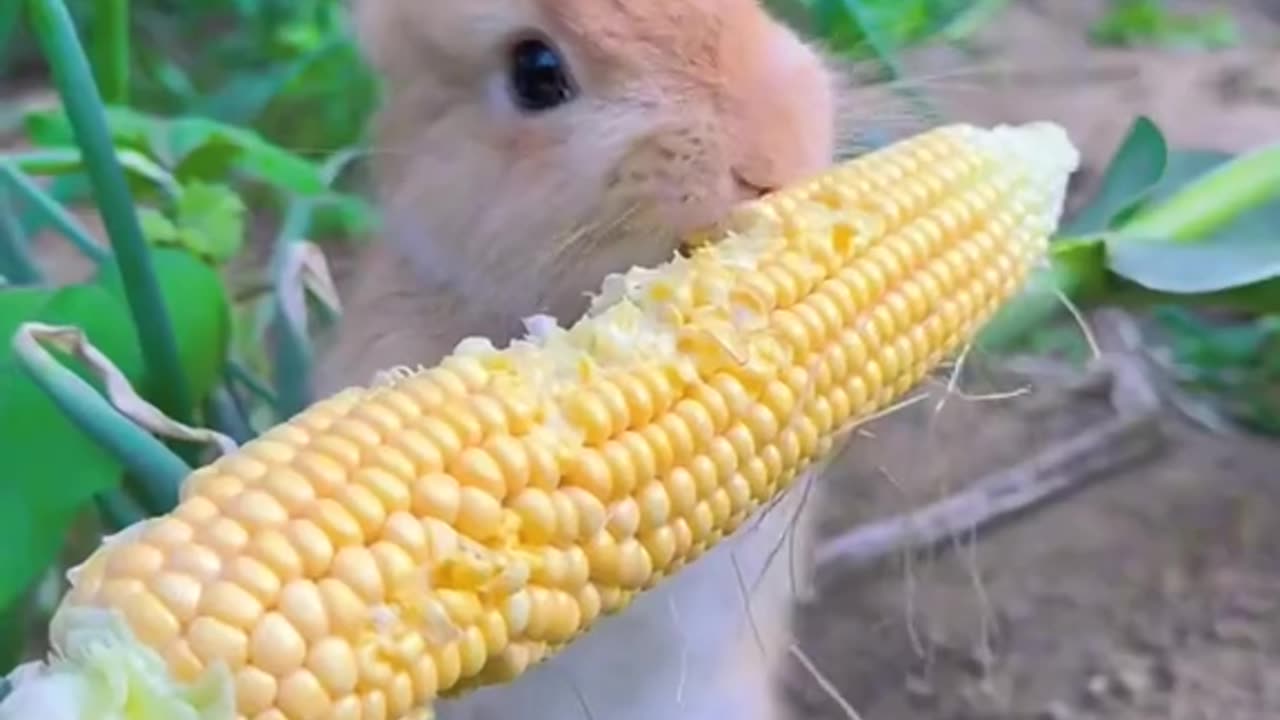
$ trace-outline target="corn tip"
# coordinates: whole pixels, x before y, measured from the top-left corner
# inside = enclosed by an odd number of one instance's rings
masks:
[[[43,720],[232,720],[236,717],[234,689],[230,674],[222,664],[213,665],[193,684],[176,683],[163,659],[152,649],[137,641],[118,612],[94,607],[63,607],[58,610],[50,627],[53,651],[47,660],[23,664],[8,676],[9,692],[0,703],[0,720],[27,720],[38,715]]]

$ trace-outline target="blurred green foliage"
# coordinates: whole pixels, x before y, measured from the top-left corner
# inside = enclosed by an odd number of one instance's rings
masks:
[[[257,130],[267,139],[307,156],[323,155],[361,143],[378,88],[351,39],[346,3],[329,0],[135,0],[129,4],[131,37],[127,47],[130,64],[130,98],[132,107],[163,115],[195,115]],[[859,59],[878,59],[890,68],[896,50],[925,40],[963,21],[968,15],[1005,4],[1000,0],[766,0],[779,15],[838,51]],[[103,29],[113,3],[105,0],[68,0],[68,5],[86,38]],[[20,33],[9,54],[27,59],[23,67],[33,67],[34,44]],[[0,0],[0,8],[14,9],[22,0]],[[99,48],[94,57],[109,56],[109,51]],[[0,35],[5,16],[0,10]]]
[[[1225,8],[1199,13],[1181,13],[1173,11],[1164,0],[1112,0],[1110,10],[1091,27],[1091,38],[1099,44],[1121,46],[1150,46],[1187,49],[1217,49],[1236,45],[1240,39],[1240,29],[1234,18]]]
[[[1175,377],[1187,390],[1205,399],[1229,420],[1261,433],[1280,435],[1280,313],[1258,316],[1206,316],[1183,306],[1166,306],[1157,309],[1154,316],[1167,344]]]
[[[309,155],[326,154],[361,142],[369,111],[376,102],[376,86],[350,36],[344,3],[331,0],[137,0],[129,4],[130,20],[131,100],[134,107],[165,115],[190,114],[260,130],[266,138]],[[111,4],[103,0],[67,0],[83,36],[90,39],[103,25]],[[17,39],[8,52],[25,68],[38,66],[33,38],[29,34],[15,33]],[[0,0],[0,6],[16,7],[22,0]]]
[[[983,333],[983,345],[990,350],[1050,354],[1081,362],[1090,356],[1075,318],[1052,319],[1064,315],[1064,297],[1082,305],[1119,304],[1150,311],[1169,349],[1176,380],[1214,405],[1223,418],[1257,431],[1280,434],[1280,246],[1273,230],[1280,226],[1280,144],[1239,155],[1171,146],[1161,129],[1148,118],[1138,117],[1112,157],[1092,198],[1067,221],[1051,246],[1052,265],[1037,277],[1022,299],[1006,307]]]
[[[821,38],[830,46],[855,56],[869,57],[891,49],[909,46],[933,36],[978,3],[973,0],[773,0],[772,4],[780,15],[804,30]]]

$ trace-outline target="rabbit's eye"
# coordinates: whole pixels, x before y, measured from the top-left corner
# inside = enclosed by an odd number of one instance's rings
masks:
[[[543,111],[559,106],[573,99],[577,91],[564,58],[546,42],[535,38],[520,40],[512,47],[510,60],[509,79],[513,99],[517,106],[523,110],[531,112]]]

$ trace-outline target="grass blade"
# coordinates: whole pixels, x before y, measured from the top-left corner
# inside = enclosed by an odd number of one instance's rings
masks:
[[[182,423],[191,422],[193,405],[186,379],[181,370],[174,331],[154,273],[153,263],[135,211],[132,195],[112,144],[100,96],[70,15],[62,0],[29,0],[33,23],[84,157],[101,215],[111,241],[147,366],[159,378],[158,405],[170,416]]]

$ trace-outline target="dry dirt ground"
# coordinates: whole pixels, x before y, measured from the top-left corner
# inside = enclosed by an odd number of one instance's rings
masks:
[[[1081,718],[1259,720],[1280,715],[1280,443],[1205,433],[1168,408],[1160,414],[1166,444],[1154,458],[1104,476],[1077,493],[979,538],[957,538],[947,552],[895,560],[856,572],[817,571],[828,589],[796,604],[793,621],[798,647],[829,684],[828,688],[800,660],[788,663],[777,686],[794,720],[851,718],[831,696],[834,689],[864,720],[1016,720]],[[1086,152],[1082,189],[1091,185],[1137,112],[1153,116],[1176,145],[1237,151],[1280,139],[1280,3],[1229,3],[1247,27],[1251,48],[1211,54],[1089,49],[1083,32],[1100,4],[1076,0],[1022,2],[981,35],[976,53],[927,50],[912,62],[921,85],[942,99],[945,116],[985,122],[1050,119],[1063,123]],[[940,414],[930,402],[880,420],[848,449],[848,472],[822,483],[813,502],[819,542],[863,523],[912,509],[1103,420],[1105,407],[1084,401],[1046,411],[1034,388],[1023,398],[994,401],[951,399]]]

